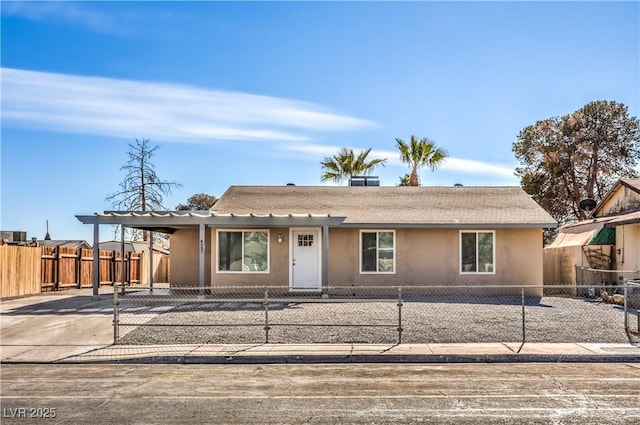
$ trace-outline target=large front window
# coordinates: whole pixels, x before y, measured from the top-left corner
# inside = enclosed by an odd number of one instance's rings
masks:
[[[395,242],[394,244],[395,235],[395,231],[361,231],[361,273],[395,273]]]
[[[495,273],[495,246],[494,239],[496,234],[492,231],[462,231],[460,234],[460,273]]]
[[[256,272],[268,273],[269,267],[269,232],[266,230],[257,230],[253,231],[218,231],[218,261],[217,270],[221,272],[243,272],[247,273]]]

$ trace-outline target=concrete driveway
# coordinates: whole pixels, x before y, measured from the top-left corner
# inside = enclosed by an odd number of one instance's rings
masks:
[[[113,332],[112,321],[113,317],[112,296],[108,294],[100,295],[97,301],[86,290],[81,292],[46,294],[16,299],[0,301],[0,360],[4,362],[18,360],[25,362],[51,362],[78,355],[113,344]]]

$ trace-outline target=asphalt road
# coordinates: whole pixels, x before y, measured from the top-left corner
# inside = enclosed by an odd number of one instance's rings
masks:
[[[3,364],[1,368],[1,424],[187,424],[267,424],[294,423],[317,424],[375,424],[454,423],[503,424],[524,423],[564,424],[637,424],[640,417],[640,363],[625,364],[471,364],[425,365],[403,364],[295,365],[54,365]]]

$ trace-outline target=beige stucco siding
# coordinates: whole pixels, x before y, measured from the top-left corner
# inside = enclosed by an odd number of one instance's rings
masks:
[[[174,286],[199,286],[199,228],[181,229],[172,234],[170,239],[171,247],[170,263],[171,275],[171,284]],[[210,284],[208,271],[211,266],[211,242],[208,230],[205,234],[205,285]]]
[[[464,285],[517,284],[542,285],[542,229],[495,229],[496,274],[460,274],[459,269],[459,229],[396,229],[396,270],[394,274],[360,274],[359,269],[360,254],[359,249],[360,229],[330,229],[329,278],[330,285]]]
[[[329,232],[329,282],[330,286],[371,285],[521,285],[542,285],[543,273],[542,229],[495,229],[495,274],[460,274],[460,231],[456,229],[395,229],[395,272],[391,274],[360,274],[360,228],[331,228]],[[289,242],[289,228],[269,228],[269,271],[265,273],[230,273],[217,271],[216,228],[207,228],[206,267],[207,284],[219,285],[289,286],[290,261]],[[198,284],[198,229],[177,231],[171,238],[171,259],[172,283],[176,285]],[[283,244],[277,242],[278,233],[284,236]]]
[[[617,267],[618,270],[640,270],[640,224],[629,224],[629,225],[616,226],[616,252],[620,249],[620,253],[616,255]]]

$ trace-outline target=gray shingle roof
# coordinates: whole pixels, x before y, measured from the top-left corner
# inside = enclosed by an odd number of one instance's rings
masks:
[[[231,186],[214,206],[215,212],[242,214],[277,214],[302,213],[329,214],[333,217],[346,217],[344,225],[364,224],[433,226],[444,225],[504,225],[542,227],[555,227],[555,220],[519,187],[356,187],[316,186]]]
[[[66,248],[76,248],[81,246],[85,249],[91,249],[91,244],[84,240],[38,240],[38,245],[45,247],[53,247],[58,246]]]

